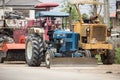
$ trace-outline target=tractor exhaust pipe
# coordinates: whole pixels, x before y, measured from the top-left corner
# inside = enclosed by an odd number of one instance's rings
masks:
[[[72,7],[70,7],[69,10],[70,17],[69,15],[69,21],[70,31],[73,31],[72,20],[72,14],[71,16]]]

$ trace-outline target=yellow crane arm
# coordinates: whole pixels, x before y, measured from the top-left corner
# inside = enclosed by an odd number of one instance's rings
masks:
[[[80,22],[83,23],[84,23],[82,17],[79,7],[79,5],[75,5],[74,3],[74,5],[77,11],[80,18]]]

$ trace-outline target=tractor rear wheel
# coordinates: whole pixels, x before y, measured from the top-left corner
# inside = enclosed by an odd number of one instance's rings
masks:
[[[113,64],[114,62],[114,58],[115,54],[114,56],[114,50],[110,50],[106,53],[108,54],[101,54],[101,59],[104,65],[105,64]]]
[[[26,49],[25,53],[26,61],[29,66],[40,66],[41,62],[43,59],[43,41],[41,37],[39,36],[34,35],[30,35],[27,40],[26,43]]]

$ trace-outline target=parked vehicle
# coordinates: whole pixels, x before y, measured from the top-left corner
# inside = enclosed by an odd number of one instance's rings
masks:
[[[111,37],[118,37],[116,38],[120,37],[120,33],[118,33],[118,32],[113,30],[112,32],[111,30]]]

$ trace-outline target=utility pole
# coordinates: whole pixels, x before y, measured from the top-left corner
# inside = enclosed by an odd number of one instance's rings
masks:
[[[104,21],[107,26],[110,27],[110,15],[109,8],[110,8],[109,4],[109,0],[104,0]]]
[[[5,12],[5,0],[2,0],[2,4],[3,10],[3,20],[4,18],[5,14],[4,16]]]
[[[93,15],[97,15],[97,6],[95,5],[93,5]],[[93,1],[97,1],[99,0],[95,0]]]
[[[5,0],[2,0],[3,8],[4,10],[5,8]]]

